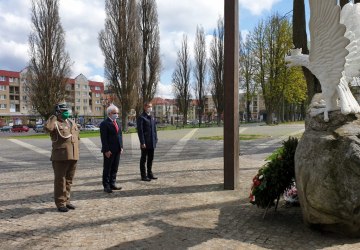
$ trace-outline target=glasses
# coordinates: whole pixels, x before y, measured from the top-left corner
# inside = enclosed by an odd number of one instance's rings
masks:
[[[112,112],[112,114],[120,114],[117,112]]]

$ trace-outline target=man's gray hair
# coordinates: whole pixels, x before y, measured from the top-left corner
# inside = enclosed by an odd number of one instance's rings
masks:
[[[114,106],[116,105],[111,104],[107,109],[107,114],[109,114],[113,111],[118,111],[119,110],[118,107]]]

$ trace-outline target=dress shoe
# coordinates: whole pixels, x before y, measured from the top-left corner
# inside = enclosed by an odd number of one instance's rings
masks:
[[[61,212],[67,212],[70,210],[68,208],[64,206],[65,207],[58,207],[58,211]]]
[[[114,190],[121,190],[122,188],[123,187],[116,186],[112,186],[111,189]]]
[[[158,178],[152,175],[148,175],[148,178],[151,179],[155,180],[158,179]]]
[[[152,180],[147,177],[142,177],[141,180],[144,181],[150,181]]]
[[[69,203],[67,205],[66,203],[66,208],[74,210],[76,208],[73,204]]]
[[[108,193],[112,193],[113,192],[111,188],[109,186],[108,188],[104,188],[104,192]]]

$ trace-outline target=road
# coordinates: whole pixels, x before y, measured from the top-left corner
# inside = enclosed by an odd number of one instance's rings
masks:
[[[104,193],[101,182],[102,166],[102,158],[99,138],[81,138],[80,158],[72,190],[72,203],[76,205],[76,209],[67,213],[58,213],[53,202],[53,173],[49,159],[51,147],[50,138],[42,139],[7,138],[3,135],[0,139],[0,249],[175,249],[345,249],[359,249],[360,245],[357,241],[323,233],[311,229],[302,223],[301,208],[279,206],[277,210],[269,209],[265,218],[263,218],[264,211],[249,203],[248,198],[252,183],[252,178],[263,164],[263,160],[289,136],[302,133],[304,125],[259,126],[254,124],[238,128],[242,134],[261,134],[269,136],[265,139],[240,142],[240,157],[239,186],[237,190],[223,190],[223,141],[198,140],[199,137],[224,134],[222,128],[190,129],[183,129],[172,131],[159,131],[159,141],[154,164],[154,172],[159,179],[151,182],[140,181],[138,140],[136,134],[124,135],[125,151],[121,161],[116,183],[124,188],[111,194]]]
[[[223,141],[219,140],[199,140],[200,137],[222,135],[224,128],[214,127],[212,128],[167,130],[158,132],[159,142],[156,151],[156,161],[163,162],[175,162],[179,160],[204,159],[218,158],[223,156]],[[30,164],[49,164],[49,160],[51,148],[51,143],[49,139],[35,139],[9,138],[3,135],[15,135],[12,133],[2,133],[2,137],[0,137],[0,167],[3,168],[11,165],[20,167]],[[281,146],[282,141],[290,136],[304,132],[304,125],[299,124],[270,126],[249,124],[242,126],[238,129],[241,134],[259,134],[267,136],[266,138],[246,141],[240,141],[240,155],[244,156],[249,155],[253,157],[264,158],[276,149]],[[102,156],[100,152],[101,144],[99,137],[81,139],[80,157],[79,166],[98,161],[101,166],[102,163]],[[136,134],[124,134],[124,153],[121,159],[122,164],[133,164],[137,165],[140,155],[138,139]]]

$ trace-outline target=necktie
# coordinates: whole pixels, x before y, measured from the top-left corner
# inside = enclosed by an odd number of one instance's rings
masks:
[[[116,133],[117,131],[118,133],[119,129],[118,125],[115,119],[113,122],[113,123],[116,129]]]

